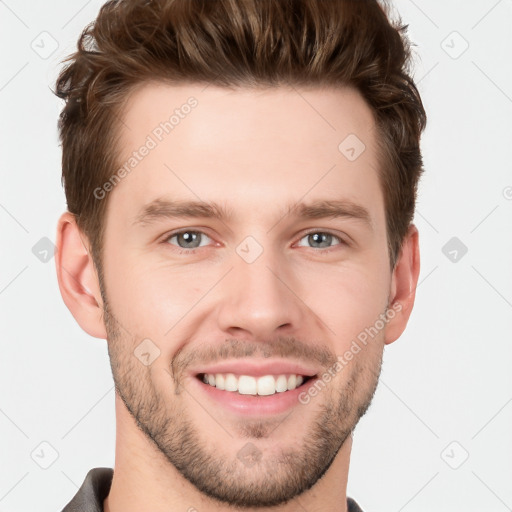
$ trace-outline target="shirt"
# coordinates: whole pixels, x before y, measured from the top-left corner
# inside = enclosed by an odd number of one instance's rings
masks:
[[[81,487],[73,498],[64,508],[61,512],[103,512],[103,501],[109,494],[113,476],[113,469],[100,467],[91,469],[87,474],[85,479]],[[363,512],[356,502],[351,498],[347,496],[347,502],[348,512]]]

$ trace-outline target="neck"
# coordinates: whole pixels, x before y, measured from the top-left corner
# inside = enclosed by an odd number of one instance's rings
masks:
[[[176,470],[147,436],[139,428],[116,393],[116,445],[114,475],[109,495],[104,501],[104,512],[137,512],[141,510],[150,510],[154,512],[166,512],[170,510],[179,510],[194,512],[205,511],[216,512],[240,510],[213,500],[201,493]],[[298,510],[317,512],[328,510],[334,512],[347,512],[346,491],[352,438],[349,436],[325,474],[312,488],[284,505],[270,508],[243,509],[243,512],[290,512]]]

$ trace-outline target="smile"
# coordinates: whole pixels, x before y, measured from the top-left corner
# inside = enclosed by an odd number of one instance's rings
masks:
[[[253,395],[266,396],[295,390],[312,377],[294,374],[266,375],[258,377],[247,375],[236,375],[232,373],[224,373],[210,374],[205,373],[197,375],[204,383],[223,391],[235,392],[244,395]]]
[[[309,376],[297,374],[268,374],[257,377],[249,375],[236,375],[232,373],[198,373],[192,381],[200,394],[213,403],[215,408],[219,407],[237,415],[252,417],[260,417],[284,413],[297,406],[306,407],[299,399],[300,395],[306,392],[318,380],[318,376]]]

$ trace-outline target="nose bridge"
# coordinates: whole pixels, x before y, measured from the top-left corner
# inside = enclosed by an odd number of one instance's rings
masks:
[[[269,246],[265,247],[251,237],[247,237],[236,249],[233,259],[233,268],[227,277],[221,302],[221,310],[219,316],[220,327],[225,330],[234,329],[246,330],[256,337],[263,337],[271,335],[277,329],[281,327],[296,328],[300,315],[300,302],[295,295],[289,288],[289,281],[293,279],[290,272],[281,272],[287,266],[283,256]]]

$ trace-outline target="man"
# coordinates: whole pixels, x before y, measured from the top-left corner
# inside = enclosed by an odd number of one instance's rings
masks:
[[[122,0],[108,2],[80,38],[78,49],[58,78],[56,93],[66,100],[59,125],[63,149],[63,173],[68,209],[58,221],[56,266],[63,299],[81,327],[93,337],[106,339],[116,390],[116,467],[92,469],[65,511],[133,512],[138,511],[361,511],[346,492],[353,429],[370,404],[378,382],[384,346],[401,336],[412,310],[419,271],[418,231],[412,223],[418,179],[423,169],[419,141],[427,119],[417,89],[406,71],[411,52],[402,27],[393,27],[378,1],[344,0]]]

